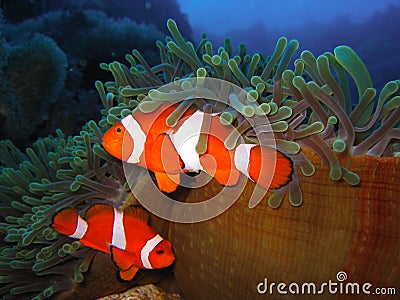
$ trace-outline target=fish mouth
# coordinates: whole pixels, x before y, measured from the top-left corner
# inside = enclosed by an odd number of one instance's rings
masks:
[[[169,266],[173,264],[175,260],[175,256],[171,256],[170,258],[169,256],[169,259],[167,263],[167,266]]]

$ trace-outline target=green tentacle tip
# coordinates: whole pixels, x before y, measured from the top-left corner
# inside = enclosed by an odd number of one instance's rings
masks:
[[[302,170],[303,175],[308,177],[314,175],[315,171],[315,168],[313,164],[305,157],[304,161],[300,166],[301,172]]]
[[[358,55],[348,46],[343,45],[335,48],[334,53],[336,59],[339,63],[353,78],[357,86],[360,98],[364,93],[367,88],[372,88],[372,81],[369,73],[366,67]]]
[[[331,165],[330,174],[331,179],[335,181],[340,180],[342,177],[342,170],[340,165],[338,165],[334,164],[336,165]]]
[[[74,192],[78,190],[81,186],[81,184],[75,181],[72,183],[71,182],[70,189],[70,190]]]
[[[301,190],[299,185],[291,185],[289,191],[289,200],[292,205],[296,207],[300,206],[303,202],[303,199]]]
[[[213,65],[218,66],[221,64],[222,60],[221,56],[217,55],[213,55],[211,58],[211,61]]]
[[[338,120],[336,116],[330,116],[328,119],[327,123],[330,125],[334,125],[337,124]]]
[[[273,120],[276,121],[284,120],[289,118],[292,114],[292,109],[288,106],[280,106],[276,114],[273,116]]]
[[[156,46],[157,47],[161,49],[165,48],[164,47],[164,45],[162,41],[158,40],[155,42]]]
[[[317,121],[304,128],[294,132],[296,132],[296,138],[298,139],[317,134],[323,131],[324,130],[324,126],[322,122],[318,121]]]
[[[62,248],[60,248],[57,253],[59,257],[65,257],[66,255],[65,250],[64,252]]]
[[[159,108],[162,104],[162,102],[158,101],[142,101],[144,102],[140,102],[138,105],[139,110],[144,113],[150,113],[154,111]]]
[[[97,80],[95,83],[95,87],[97,90],[100,96],[102,101],[105,100],[106,96],[106,95],[103,83],[101,81]]]
[[[265,81],[259,76],[252,76],[250,80],[252,86],[256,87],[258,84],[262,84],[264,86],[264,90],[266,86],[265,84]]]
[[[211,55],[213,51],[212,50],[212,43],[208,41],[207,41],[204,46],[205,50],[208,55]]]
[[[71,243],[71,246],[73,250],[78,250],[81,246],[82,244],[78,241],[73,241],[75,242]]]
[[[335,152],[340,153],[344,152],[346,149],[346,144],[344,140],[342,139],[338,138],[333,142],[332,147],[332,148]]]
[[[382,89],[380,94],[379,97],[380,100],[386,99],[389,97],[398,90],[399,87],[396,81],[390,81],[385,84],[385,85]]]
[[[160,91],[153,89],[148,92],[148,97],[153,100],[163,100],[163,95],[164,97],[165,93],[161,93]]]
[[[399,109],[400,105],[400,96],[396,96],[394,97],[388,101],[387,101],[383,107],[381,115],[385,115],[390,111],[395,109]]]
[[[258,92],[255,90],[251,90],[247,93],[246,97],[248,102],[256,102],[259,96]]]
[[[346,169],[347,168],[342,167],[343,175],[343,177],[342,177],[346,182],[347,183],[354,186],[359,184],[360,182],[360,176],[357,174]]]
[[[271,102],[269,103],[270,109],[270,113],[268,114],[272,115],[276,114],[279,108],[277,104],[275,102]]]
[[[103,62],[99,64],[100,68],[103,70],[110,71],[110,69],[109,64]]]
[[[188,80],[182,80],[181,85],[182,90],[189,90],[193,89],[193,87],[192,83]]]
[[[272,193],[268,200],[268,205],[272,208],[279,208],[283,200],[284,196],[284,194],[276,193]]]
[[[44,290],[43,293],[44,297],[48,298],[52,296],[54,294],[55,290],[53,286],[51,287],[50,287]]]
[[[250,106],[244,106],[242,110],[241,111],[242,114],[247,117],[251,117],[254,116],[255,112],[254,108]]]
[[[231,71],[234,75],[241,83],[243,86],[247,86],[251,84],[250,83],[247,78],[242,72],[239,68],[238,66],[240,63],[240,57],[236,56],[232,59],[229,59],[228,62],[228,66]]]
[[[136,66],[136,62],[135,60],[131,54],[126,54],[125,57],[125,59],[129,62],[131,66]],[[157,46],[157,41],[156,44]]]
[[[169,18],[167,21],[167,26],[168,28],[171,32],[175,30],[177,31],[178,30],[177,27],[176,23],[173,19]]]
[[[280,147],[290,154],[295,154],[299,153],[300,149],[300,147],[298,143],[291,141],[290,141],[278,139],[276,140],[276,144],[279,148]]]
[[[254,86],[256,87],[256,91],[261,95],[265,89],[266,87],[264,83],[259,82]]]
[[[197,77],[206,77],[207,73],[206,69],[204,68],[201,68],[197,69],[196,73]]]
[[[271,111],[271,106],[267,103],[263,103],[259,105],[259,108],[263,111],[265,115],[269,114]]]
[[[180,103],[178,107],[170,114],[166,120],[166,124],[171,127],[175,126],[190,106],[193,101],[188,100]]]
[[[224,143],[224,145],[228,150],[232,150],[235,148],[238,141],[241,136],[240,132],[239,132],[236,130],[235,130],[230,133],[230,134],[226,139]]]
[[[74,280],[79,283],[82,283],[84,280],[84,275],[78,270],[77,269],[74,273]]]
[[[64,244],[62,247],[63,251],[67,253],[70,253],[72,248],[71,249],[71,245],[69,244]]]
[[[122,106],[118,106],[116,107],[112,107],[112,108],[108,110],[108,114],[111,115],[117,116],[120,115],[121,111],[123,108]]]
[[[224,143],[225,148],[229,150],[233,150],[235,148],[238,138],[237,136],[236,139],[232,138],[231,139],[227,138]]]
[[[207,144],[205,143],[198,142],[195,148],[197,154],[201,154],[200,155],[205,153],[207,149]]]
[[[107,123],[112,125],[119,121],[120,119],[117,117],[111,114],[107,116]]]
[[[288,123],[285,121],[277,121],[279,122],[272,123],[271,126],[272,130],[275,132],[285,132],[288,128]]]
[[[220,116],[220,120],[221,124],[225,125],[229,125],[233,123],[234,119],[233,115],[229,112],[223,112]]]

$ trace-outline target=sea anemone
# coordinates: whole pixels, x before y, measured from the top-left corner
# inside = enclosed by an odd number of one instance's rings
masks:
[[[235,123],[243,138],[256,143],[254,131],[246,119],[256,120],[258,116],[266,116],[271,125],[277,149],[290,156],[295,164],[294,180],[286,187],[273,193],[268,202],[271,207],[279,207],[287,189],[291,204],[298,207],[303,201],[298,178],[299,171],[306,176],[314,175],[315,168],[305,155],[302,146],[314,150],[330,168],[330,178],[335,181],[343,180],[352,186],[360,183],[359,176],[341,164],[338,156],[357,155],[391,156],[396,154],[394,139],[398,139],[400,135],[396,125],[400,119],[400,104],[399,81],[390,81],[383,87],[375,102],[376,93],[366,67],[349,46],[335,47],[334,54],[327,52],[316,58],[310,51],[304,51],[294,62],[294,70],[287,69],[299,45],[296,40],[288,40],[283,37],[278,40],[273,54],[267,57],[260,53],[248,55],[244,45],[240,43],[237,55],[233,55],[230,39],[225,39],[224,46],[215,50],[204,34],[197,47],[185,40],[180,33],[174,21],[170,19],[167,24],[172,37],[167,37],[165,44],[160,41],[156,44],[160,51],[161,63],[153,67],[149,66],[137,49],[126,55],[129,66],[118,62],[102,63],[100,68],[112,72],[114,80],[103,84],[99,81],[95,83],[108,115],[99,125],[113,124],[137,107],[143,112],[151,112],[167,101],[183,102],[171,116],[171,127],[189,106],[195,106],[202,110],[208,99],[190,99],[190,95],[200,91],[207,95],[206,87],[200,83],[202,78],[215,78],[240,86],[246,93],[245,97],[238,98],[222,85],[218,87],[219,94],[208,91],[209,95],[226,100],[226,105],[210,101],[213,112],[219,112],[222,124]],[[237,135],[227,139],[225,143],[228,148],[233,147],[238,139]],[[161,87],[172,84],[174,89],[165,93]],[[352,96],[351,89],[353,84],[357,89],[357,96]],[[254,207],[259,202],[249,204]],[[350,82],[349,77],[355,82]]]
[[[82,281],[96,252],[83,246],[78,242],[59,234],[48,226],[57,210],[72,206],[83,212],[93,203],[110,203],[119,208],[131,193],[124,186],[125,180],[121,165],[98,145],[93,143],[101,136],[100,130],[93,121],[85,126],[80,135],[73,138],[65,136],[61,131],[57,131],[57,136],[40,139],[23,153],[8,140],[0,143],[1,159],[0,190],[1,200],[1,220],[0,229],[5,238],[0,251],[2,294],[5,299],[16,297],[20,299],[40,299],[49,297],[63,290],[72,290]]]
[[[218,217],[195,224],[170,223],[169,237],[173,243],[176,256],[174,276],[186,297],[200,299],[254,299],[266,296],[257,293],[257,284],[266,278],[275,283],[312,282],[318,285],[333,279],[339,274],[347,274],[352,282],[370,282],[375,286],[393,287],[400,279],[398,270],[399,234],[393,228],[398,227],[400,191],[396,182],[399,172],[398,148],[400,109],[399,80],[390,81],[377,93],[366,67],[349,46],[340,46],[317,57],[305,50],[294,61],[294,70],[287,69],[298,47],[298,41],[279,38],[273,55],[266,57],[260,53],[248,55],[243,44],[239,45],[238,54],[234,56],[229,38],[216,51],[204,35],[197,47],[185,40],[180,34],[173,19],[167,23],[172,37],[166,37],[166,43],[157,42],[162,63],[151,68],[136,49],[126,56],[129,66],[116,62],[100,65],[104,70],[112,71],[115,81],[96,84],[108,113],[101,123],[105,128],[136,109],[149,113],[166,101],[184,102],[171,116],[171,126],[186,107],[191,106],[203,110],[211,103],[213,112],[219,112],[223,123],[234,123],[243,138],[256,143],[252,129],[243,119],[256,118],[258,114],[268,117],[276,142],[276,148],[292,158],[295,168],[294,180],[284,189],[270,191],[263,199],[274,209],[262,204],[251,210],[247,204],[256,185],[248,181],[241,195],[227,211]],[[221,87],[219,98],[227,97],[227,105],[217,104],[207,99],[186,99],[199,86],[192,82],[202,82],[202,78],[217,78],[237,85],[248,93],[240,101]],[[186,202],[206,202],[220,187],[215,180],[200,188],[192,189],[183,197]],[[163,92],[164,84],[174,85],[173,91]],[[229,196],[219,198],[219,202],[230,201]],[[324,293],[324,299],[337,297]],[[293,208],[303,203],[303,197],[305,205],[300,209]],[[309,295],[295,295],[308,300]],[[281,295],[267,295],[275,299]],[[283,199],[288,199],[291,205],[286,204]],[[158,200],[149,194],[153,201]],[[254,207],[258,202],[249,204]]]

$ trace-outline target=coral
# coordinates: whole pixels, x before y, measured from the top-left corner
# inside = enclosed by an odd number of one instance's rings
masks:
[[[38,34],[36,34],[28,41],[7,49],[7,62],[3,70],[0,101],[0,112],[3,119],[2,126],[2,135],[11,137],[17,141],[25,139],[34,133],[38,126],[49,118],[50,109],[50,105],[57,100],[64,85],[66,74],[67,61],[64,53],[51,38]]]
[[[243,116],[253,119],[257,124],[257,116],[267,116],[274,132],[277,149],[292,157],[296,167],[295,178],[286,189],[275,191],[269,202],[272,207],[278,207],[284,194],[288,188],[291,203],[296,206],[303,202],[298,180],[298,171],[309,177],[316,170],[303,153],[300,147],[308,147],[315,151],[330,168],[330,179],[337,181],[342,179],[351,185],[358,185],[360,177],[341,164],[337,156],[368,154],[378,156],[395,154],[392,146],[393,138],[399,138],[399,131],[395,128],[400,118],[399,80],[388,82],[379,94],[376,106],[374,102],[376,93],[366,67],[354,51],[349,46],[340,46],[335,49],[333,54],[328,52],[316,58],[310,51],[303,51],[298,59],[294,61],[294,71],[287,68],[299,45],[296,40],[288,41],[283,37],[278,40],[273,55],[266,57],[260,53],[252,55],[247,54],[244,44],[239,45],[239,54],[232,57],[232,46],[229,39],[215,52],[212,45],[204,35],[197,46],[184,40],[174,21],[170,19],[167,24],[172,36],[166,38],[166,45],[160,41],[156,43],[160,51],[161,64],[151,67],[136,49],[126,56],[129,66],[116,62],[100,64],[102,69],[112,72],[115,80],[104,83],[96,82],[104,106],[108,109],[107,118],[101,121],[101,125],[111,124],[130,113],[137,106],[142,112],[150,112],[157,108],[163,101],[182,101],[197,91],[203,91],[207,96],[207,87],[192,81],[192,77],[222,79],[238,85],[248,92],[248,96],[239,100],[221,86],[218,99],[229,98],[229,106],[211,103],[214,112],[221,112],[221,122],[226,123],[237,122],[245,139],[255,142],[254,134],[244,122]],[[173,92],[163,92],[155,89],[179,79],[181,80],[174,88]],[[358,91],[358,99],[352,99],[350,92],[350,75]],[[238,137],[227,138],[225,143],[228,148],[234,145]],[[203,109],[204,100],[193,100],[191,104]],[[178,119],[182,111],[178,111]]]
[[[50,12],[35,19],[30,19],[15,25],[5,24],[4,33],[10,45],[19,45],[24,43],[38,32],[53,39],[67,56],[68,62],[68,71],[64,88],[58,99],[54,98],[51,102],[57,100],[57,105],[50,104],[50,115],[47,121],[42,124],[35,137],[48,135],[54,132],[58,127],[68,134],[77,134],[82,126],[90,119],[98,119],[101,107],[93,83],[97,79],[106,80],[110,79],[104,73],[98,74],[98,64],[103,61],[122,60],[126,52],[130,51],[132,47],[138,47],[152,63],[158,63],[159,59],[157,51],[153,45],[156,40],[162,38],[163,34],[152,25],[139,24],[129,19],[112,19],[101,12],[86,10],[67,10]],[[24,139],[24,143],[18,143],[27,147],[34,139]],[[5,135],[6,139],[13,137]],[[87,108],[85,110],[81,109],[82,106]],[[106,41],[109,46],[104,46]],[[49,80],[50,76],[44,78]],[[12,98],[12,94],[8,98]]]
[[[115,19],[109,17],[102,12],[91,10],[67,11],[55,11],[42,15],[35,19],[29,19],[16,25],[6,24],[4,34],[11,43],[17,43],[25,40],[35,33],[41,33],[54,39],[67,55],[70,59],[75,58],[83,64],[91,66],[95,63],[97,64],[101,61],[107,61],[115,59],[123,58],[124,54],[129,51],[134,47],[138,48],[149,56],[153,63],[158,63],[157,53],[153,46],[155,41],[164,35],[152,25],[140,24],[133,20],[127,18]],[[111,47],[104,47],[105,40]]]
[[[163,300],[179,300],[182,298],[177,294],[166,293],[155,285],[149,284],[151,285],[147,285],[133,288],[123,293],[116,294],[108,296],[98,299],[99,300],[110,300],[114,299],[125,300]]]
[[[185,15],[180,12],[179,6],[176,0],[153,1],[141,0],[131,1],[89,0],[79,0],[75,1],[63,0],[44,0],[40,1],[20,0],[3,0],[0,5],[5,11],[7,22],[14,23],[18,23],[30,18],[34,18],[49,12],[62,10],[71,12],[91,9],[100,11],[113,18],[121,18],[126,17],[132,19],[138,23],[153,24],[160,30],[166,33],[165,24],[168,18],[175,18],[183,28],[183,32],[186,36],[190,36],[191,29]]]
[[[0,76],[4,75],[3,74],[3,69],[6,65],[7,64],[8,52],[7,45],[5,39],[3,35],[4,25],[3,14],[1,10],[0,11],[0,55]]]

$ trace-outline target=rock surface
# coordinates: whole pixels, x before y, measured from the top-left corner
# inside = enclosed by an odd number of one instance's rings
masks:
[[[142,286],[138,286],[121,293],[110,295],[96,300],[111,300],[116,299],[121,300],[125,299],[134,300],[173,300],[180,300],[182,299],[179,294],[171,293],[164,292],[163,290],[156,286],[152,284]]]

